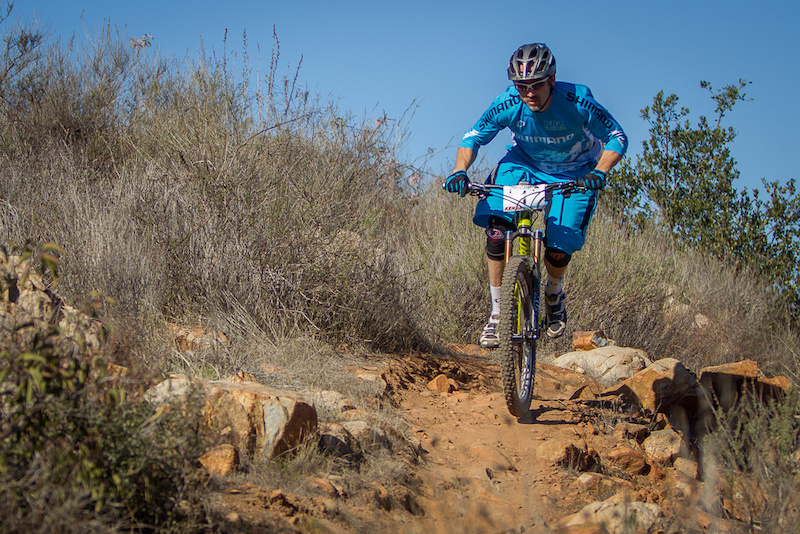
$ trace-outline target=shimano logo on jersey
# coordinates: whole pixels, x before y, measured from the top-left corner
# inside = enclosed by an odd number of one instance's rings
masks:
[[[549,120],[544,122],[544,127],[548,130],[553,131],[566,130],[567,128],[566,124],[561,121]]]
[[[553,137],[535,136],[527,136],[519,134],[514,135],[515,139],[519,139],[528,142],[533,143],[552,144],[556,144],[565,143],[571,141],[575,136],[574,132],[566,136]]]
[[[501,112],[509,109],[520,102],[519,96],[510,96],[509,98],[486,112],[481,119],[479,124],[479,128],[483,128],[495,117]]]
[[[592,102],[584,98],[578,96],[574,93],[567,93],[567,99],[569,102],[573,102],[593,113],[595,113],[602,124],[607,128],[614,128],[614,123],[609,119],[608,119],[604,112]]]

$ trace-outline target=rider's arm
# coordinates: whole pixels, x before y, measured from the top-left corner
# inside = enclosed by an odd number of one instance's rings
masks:
[[[604,152],[601,156],[601,162],[605,158],[604,166],[608,165],[609,169],[615,165],[627,151],[628,139],[622,128],[610,113],[600,104],[594,98],[589,87],[575,85],[577,97],[575,97],[578,107],[583,109],[587,116],[586,128],[596,137],[604,143]],[[614,161],[614,154],[605,154],[605,152],[613,152],[619,157]],[[599,162],[596,168],[605,171]]]
[[[604,150],[601,154],[600,158],[595,168],[606,173],[608,173],[616,164],[620,162],[622,158],[621,154],[613,150]]]
[[[459,145],[455,170],[466,170],[474,162],[479,148],[491,142],[499,132],[508,126],[514,113],[515,107],[519,105],[520,100],[518,94],[513,89],[513,84],[506,91],[498,96],[471,129],[464,134]]]
[[[476,153],[473,149],[466,147],[459,147],[457,153],[455,166],[453,170],[454,173],[458,171],[467,171],[472,164],[476,158]]]

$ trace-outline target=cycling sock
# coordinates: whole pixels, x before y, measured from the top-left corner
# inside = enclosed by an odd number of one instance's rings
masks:
[[[491,313],[492,316],[496,315],[500,315],[500,305],[501,287],[495,287],[490,285],[490,291],[492,304]]]
[[[545,295],[550,296],[555,295],[561,292],[561,278],[553,278],[548,272],[547,277],[547,282],[545,290]]]

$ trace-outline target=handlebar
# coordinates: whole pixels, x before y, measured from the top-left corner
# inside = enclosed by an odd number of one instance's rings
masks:
[[[483,184],[471,182],[467,186],[467,194],[478,197],[482,200],[486,198],[491,194],[492,190],[498,190],[502,196],[503,188],[508,186],[492,184]],[[560,190],[564,192],[581,191],[585,191],[589,190],[583,184],[583,180],[578,179],[569,181],[546,184],[541,184],[544,191],[551,191]]]

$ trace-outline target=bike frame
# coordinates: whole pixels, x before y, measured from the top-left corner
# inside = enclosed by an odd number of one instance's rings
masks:
[[[500,334],[500,355],[504,394],[510,412],[518,417],[525,417],[529,410],[532,395],[535,370],[536,342],[540,337],[543,321],[540,307],[542,282],[541,260],[544,246],[544,231],[532,228],[539,212],[543,211],[548,197],[545,192],[559,189],[566,191],[578,188],[574,182],[536,186],[521,183],[518,187],[489,184],[470,184],[468,192],[484,199],[491,195],[499,195],[503,200],[503,211],[515,213],[516,230],[505,231],[505,265],[501,303]],[[519,240],[518,254],[514,254],[514,243]]]

